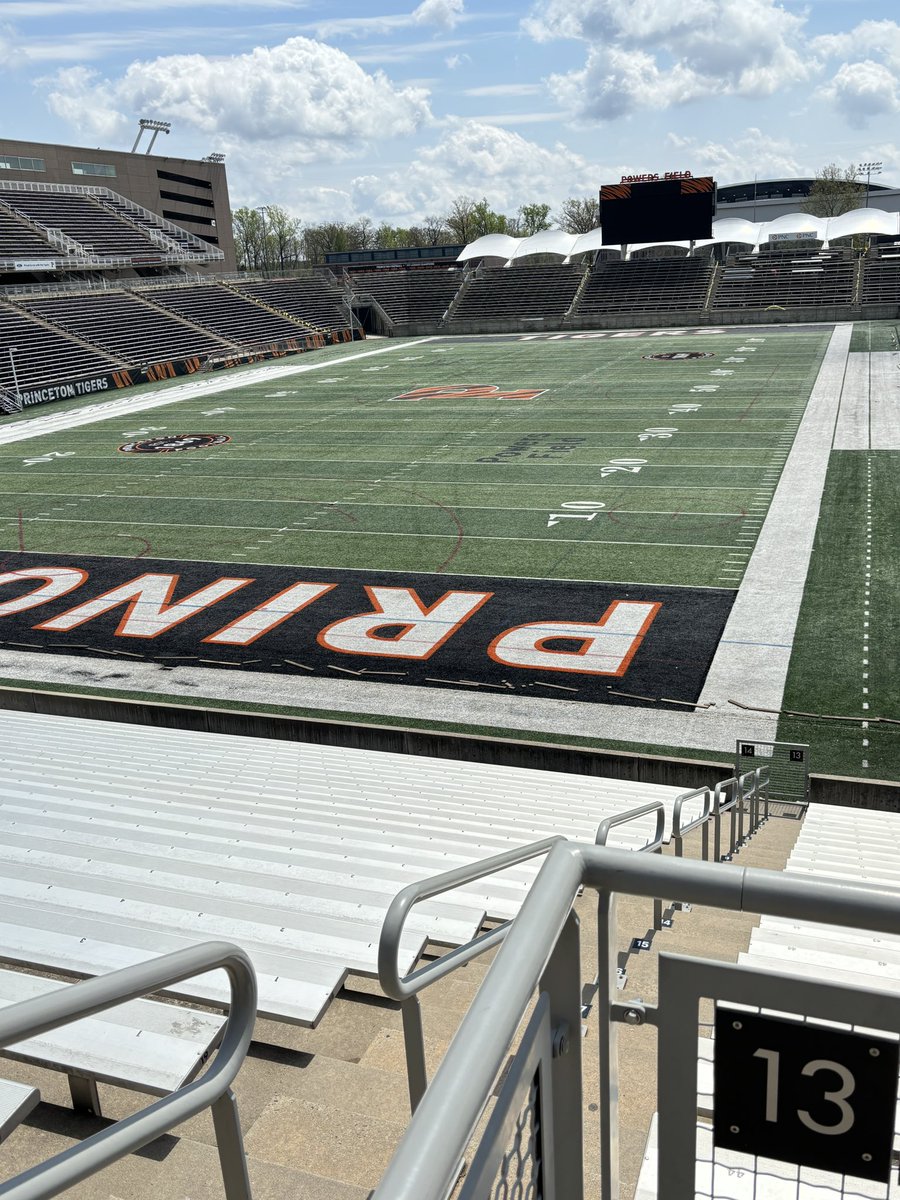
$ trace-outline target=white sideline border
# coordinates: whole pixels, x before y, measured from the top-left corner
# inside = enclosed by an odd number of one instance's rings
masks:
[[[492,728],[650,744],[656,747],[733,753],[737,737],[765,740],[775,737],[778,715],[746,712],[728,704],[730,697],[761,708],[780,708],[816,527],[849,354],[852,323],[836,324],[806,408],[699,700],[716,706],[691,712],[670,712],[640,707],[518,696],[492,689],[432,688],[247,672],[237,690],[235,677],[214,668],[181,667],[164,673],[156,664],[97,661],[85,657],[0,650],[0,677],[17,682],[91,687],[151,693],[161,700],[198,699],[317,710],[338,714],[422,720]],[[334,358],[325,363],[264,368],[272,379],[335,364]],[[180,396],[174,387],[145,407],[156,407],[198,395],[193,383]],[[344,363],[410,346],[408,342],[340,359]],[[247,385],[245,375],[220,383],[219,391]],[[95,410],[79,425],[102,419]],[[116,403],[110,418],[123,415]],[[12,428],[34,426],[30,420]],[[417,344],[444,338],[417,339]],[[79,417],[81,410],[60,416]]]
[[[186,383],[138,396],[121,397],[56,414],[46,414],[0,427],[0,446],[6,445],[103,421],[152,410],[188,399],[195,399],[261,383],[275,382],[295,375],[328,368],[335,369],[337,364],[355,362],[361,359],[409,348],[410,341],[402,340],[390,346],[343,356],[329,356],[322,361],[262,366],[255,364],[251,378],[246,371],[224,371],[224,378],[191,379]],[[436,340],[433,336],[417,339],[419,344]]]

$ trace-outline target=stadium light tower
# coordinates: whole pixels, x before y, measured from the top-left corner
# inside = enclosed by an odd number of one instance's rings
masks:
[[[216,152],[213,152],[201,159],[201,161],[219,164],[225,162],[225,154]]]
[[[269,206],[257,206],[255,210],[261,214],[262,228],[263,252],[263,268],[265,273],[268,274],[268,239],[266,217],[270,210]]]
[[[171,129],[171,122],[141,118],[139,121],[139,130],[132,149],[132,153],[136,152],[139,143],[145,131],[152,131],[152,135],[144,154],[150,154],[159,132],[169,133]]]
[[[856,172],[859,175],[865,174],[866,180],[865,207],[869,206],[870,182],[871,176],[880,174],[882,170],[883,164],[881,161],[868,162],[860,163]]]

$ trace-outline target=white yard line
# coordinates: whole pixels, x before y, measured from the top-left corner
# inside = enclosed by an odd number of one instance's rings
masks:
[[[223,372],[223,378],[197,379],[161,391],[145,392],[55,414],[49,413],[0,427],[0,445],[5,445],[98,422],[132,415],[177,403],[259,384],[273,382],[312,371],[354,364],[362,359],[406,349],[408,342],[349,355],[339,359],[329,358],[321,362],[258,367],[251,372]],[[430,341],[435,339],[425,338],[421,341]]]

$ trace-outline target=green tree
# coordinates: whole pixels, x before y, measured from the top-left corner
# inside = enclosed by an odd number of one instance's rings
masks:
[[[550,208],[549,204],[533,203],[521,206],[518,211],[518,225],[520,236],[530,236],[551,228],[549,220]]]
[[[560,211],[554,218],[556,224],[567,233],[574,234],[583,234],[589,232],[598,227],[600,223],[599,204],[598,198],[594,196],[589,196],[582,198],[570,198],[563,202]]]
[[[865,184],[858,181],[859,172],[853,163],[844,169],[834,163],[829,163],[817,173],[808,197],[801,206],[803,212],[820,217],[833,217],[861,206],[865,193]]]

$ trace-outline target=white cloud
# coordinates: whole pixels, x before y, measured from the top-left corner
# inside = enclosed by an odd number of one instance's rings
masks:
[[[860,61],[842,64],[830,82],[821,89],[821,95],[832,103],[846,118],[851,125],[858,128],[864,127],[870,118],[895,114],[900,110],[900,88],[896,74],[882,63],[867,59]]]
[[[423,0],[412,13],[412,20],[417,24],[434,24],[440,28],[448,30],[453,29],[464,15],[464,0]]]
[[[512,214],[523,204],[534,201],[557,204],[568,196],[595,191],[597,172],[580,156],[560,144],[550,147],[541,146],[510,130],[484,123],[456,119],[450,122],[445,138],[421,151],[406,170],[359,177],[353,181],[353,198],[359,211],[398,223],[416,220],[429,213],[446,211],[454,198],[462,193],[478,198],[485,196],[492,208]]]
[[[887,20],[876,21],[868,20],[860,23],[852,30],[846,33],[823,35],[812,40],[811,45],[812,52],[826,58],[841,58],[848,61],[863,46],[867,55],[881,57],[896,66],[900,66],[900,25],[893,21]]]
[[[711,174],[722,183],[742,182],[757,176],[764,179],[796,176],[803,169],[794,146],[788,139],[779,139],[763,133],[760,129],[752,127],[725,143],[668,133],[667,140],[689,164],[693,174]]]
[[[246,54],[214,58],[198,54],[161,57],[149,62],[133,62],[118,79],[105,79],[81,66],[61,71],[52,79],[48,99],[51,110],[81,132],[108,138],[122,132],[139,115],[152,115],[169,120],[204,137],[215,136],[219,148],[256,156],[271,154],[292,166],[315,159],[343,158],[373,141],[411,133],[431,118],[426,93],[421,87],[396,87],[382,72],[368,73],[343,51],[306,38],[296,37],[272,48],[259,47]]]
[[[451,30],[465,17],[464,0],[423,0],[411,13],[361,16],[336,17],[316,22],[312,27],[319,38],[328,38],[341,35],[359,37],[374,34],[385,34],[415,26],[433,25],[444,30]]]
[[[583,68],[550,77],[549,83],[558,100],[579,117],[609,120],[645,107],[664,108],[713,95],[764,96],[811,77],[818,64],[802,51],[804,20],[771,0],[646,0],[551,0],[523,22],[523,29],[538,42],[567,37],[588,43],[588,54]]]

